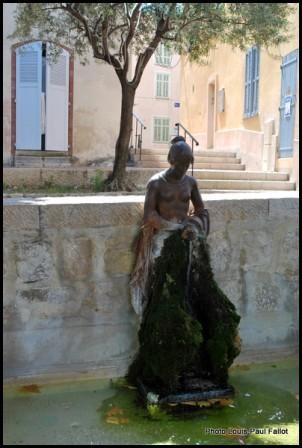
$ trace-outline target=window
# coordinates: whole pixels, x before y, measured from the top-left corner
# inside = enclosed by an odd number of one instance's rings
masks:
[[[258,113],[258,107],[259,85],[259,48],[255,47],[251,47],[246,54],[245,79],[245,90],[244,111],[244,115],[246,118],[254,116]]]
[[[155,117],[154,119],[154,123],[153,130],[154,128],[153,139],[154,143],[167,143],[169,142],[169,138],[170,122],[169,118],[161,117]]]
[[[167,98],[169,97],[169,74],[161,73],[157,73],[156,76],[156,97],[160,97]]]
[[[155,60],[156,64],[167,66],[171,66],[172,59],[172,55],[171,50],[161,43],[157,48],[156,52],[155,53]]]

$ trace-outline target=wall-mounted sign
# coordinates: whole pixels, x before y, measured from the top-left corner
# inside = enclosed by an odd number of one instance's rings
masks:
[[[174,107],[179,108],[180,106],[180,102],[174,102]]]

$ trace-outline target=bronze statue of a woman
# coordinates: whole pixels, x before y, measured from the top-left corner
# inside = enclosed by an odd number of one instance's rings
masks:
[[[228,368],[240,351],[240,340],[237,327],[240,319],[234,306],[217,285],[213,277],[206,239],[209,232],[209,214],[205,208],[195,179],[185,173],[193,159],[191,148],[182,137],[176,137],[172,143],[168,156],[170,168],[151,177],[147,185],[144,209],[143,224],[138,242],[136,263],[131,278],[132,304],[141,321],[139,333],[139,350],[128,372],[128,379],[132,382],[140,381],[148,388],[162,395],[192,389],[192,384],[197,381],[199,385],[209,383],[216,387],[226,387],[228,378]],[[190,210],[190,202],[194,208]]]

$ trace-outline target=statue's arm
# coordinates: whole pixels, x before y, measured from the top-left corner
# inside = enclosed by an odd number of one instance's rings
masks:
[[[197,181],[193,178],[192,180],[193,184],[191,194],[191,201],[193,205],[194,209],[193,215],[199,217],[199,216],[204,214],[205,207],[198,188]]]
[[[144,213],[143,222],[145,227],[151,227],[155,229],[158,229],[162,227],[162,220],[160,216],[157,211],[156,206],[158,198],[159,191],[158,184],[158,180],[152,180],[147,184],[146,191],[144,207]]]
[[[194,216],[198,217],[202,222],[203,223],[203,227],[207,235],[209,234],[210,226],[210,222],[208,210],[205,207],[201,196],[198,187],[197,181],[193,178],[192,177],[193,187],[192,185],[191,197],[191,201],[193,205],[194,208],[193,215]]]

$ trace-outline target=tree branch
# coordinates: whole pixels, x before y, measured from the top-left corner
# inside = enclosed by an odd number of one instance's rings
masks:
[[[139,55],[136,66],[134,76],[132,80],[129,84],[136,88],[139,83],[145,67],[153,54],[165,33],[170,30],[170,20],[169,13],[165,19],[160,19],[158,23],[154,38],[152,40],[144,52]],[[172,9],[175,5],[173,3],[169,10],[170,13]]]
[[[129,56],[128,49],[131,42],[134,36],[138,22],[140,13],[141,5],[141,3],[137,3],[133,11],[131,17],[129,14],[128,7],[126,4],[127,10],[127,17],[129,20],[129,31],[125,41],[122,47],[121,52],[124,58],[124,66],[123,70],[126,76],[129,66]]]
[[[114,67],[115,70],[118,75],[119,79],[121,80],[120,76],[120,72],[122,69],[122,67],[119,61],[111,54],[110,53],[108,46],[108,35],[107,37],[108,31],[108,21],[106,18],[102,23],[102,41],[104,56],[104,60]]]
[[[70,4],[66,3],[66,7],[62,5],[62,9],[65,10],[72,16],[79,20],[84,26],[87,38],[88,38],[90,44],[92,45],[92,39],[91,32],[89,28],[86,20],[82,14],[77,10],[72,8],[72,7]]]
[[[110,37],[111,33],[112,34],[119,29],[121,29],[127,27],[127,24],[121,24],[123,25],[119,25],[109,30],[111,31],[108,31],[108,35],[106,36]]]

